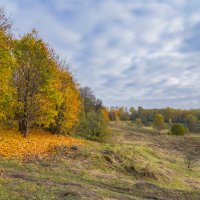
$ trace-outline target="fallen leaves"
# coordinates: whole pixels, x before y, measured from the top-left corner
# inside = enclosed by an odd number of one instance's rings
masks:
[[[59,135],[52,135],[51,133],[38,130],[32,130],[29,134],[27,138],[23,138],[23,137],[19,132],[12,130],[1,130],[0,133],[0,156],[7,157],[9,158],[12,157],[22,158],[32,156],[37,156],[44,157],[49,155],[49,153],[53,148],[65,145],[67,146],[80,145],[84,142],[80,140],[75,138]]]

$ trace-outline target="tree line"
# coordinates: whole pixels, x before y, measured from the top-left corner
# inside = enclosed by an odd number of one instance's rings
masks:
[[[131,120],[140,123],[148,125],[149,123],[153,123],[156,115],[159,114],[163,116],[165,124],[166,123],[181,123],[186,124],[189,128],[193,128],[192,125],[196,125],[196,127],[199,126],[200,120],[200,109],[193,109],[187,110],[170,108],[170,107],[165,108],[161,109],[146,109],[140,106],[136,109],[132,106],[129,110],[125,107],[111,107],[109,110],[109,119],[112,121],[118,121],[116,120],[126,121]]]
[[[97,99],[89,88],[81,88],[71,72],[65,62],[63,62],[52,48],[48,44],[44,42],[35,29],[30,33],[24,35],[19,38],[14,37],[12,33],[12,24],[6,17],[4,9],[0,7],[0,121],[1,127],[18,127],[19,131],[26,137],[29,131],[29,128],[42,128],[50,131],[53,133],[63,134],[83,131],[84,124],[91,120],[100,126],[104,127],[106,123],[104,112],[104,107],[101,101]],[[96,135],[98,138],[99,131],[105,132],[102,130],[97,130],[98,128],[94,127],[91,135]]]

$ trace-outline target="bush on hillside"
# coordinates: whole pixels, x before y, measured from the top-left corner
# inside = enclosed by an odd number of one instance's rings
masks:
[[[101,100],[96,98],[92,90],[88,87],[82,87],[84,88],[80,88],[80,92],[82,100],[83,109],[81,113],[80,114],[80,121],[76,131],[78,135],[79,135],[90,140],[93,140],[101,142],[101,141],[105,141],[107,134],[107,126],[109,119],[108,112],[107,110],[103,105]]]
[[[135,125],[138,127],[142,127],[143,125],[141,118],[136,118],[135,121]]]
[[[174,124],[173,126],[172,124],[171,133],[173,135],[185,135],[186,131],[185,127],[183,125],[179,124]]]
[[[78,135],[79,135],[86,138],[91,140],[98,141],[100,142],[105,140],[107,135],[107,124],[101,113],[99,112],[97,113],[92,111],[90,112],[81,117],[80,125],[79,123],[78,130]]]

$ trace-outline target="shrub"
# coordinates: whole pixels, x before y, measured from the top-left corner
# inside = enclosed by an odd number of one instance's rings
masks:
[[[172,124],[171,133],[173,135],[184,135],[186,132],[186,130],[184,126],[180,124],[174,124],[173,126]]]
[[[106,140],[108,135],[107,134],[107,124],[109,120],[108,113],[107,109],[103,106],[102,101],[96,98],[92,91],[89,87],[85,87],[80,89],[80,92],[82,100],[83,108],[80,114],[80,121],[76,131],[78,135],[79,135],[90,140],[93,140],[101,142]]]
[[[141,118],[136,118],[135,120],[135,124],[137,127],[141,127],[143,124]]]
[[[78,135],[79,135],[85,138],[92,140],[102,142],[100,141],[105,141],[107,134],[107,124],[105,120],[100,112],[91,112],[93,111],[89,112],[86,115],[81,117],[81,119],[80,123],[78,127]]]

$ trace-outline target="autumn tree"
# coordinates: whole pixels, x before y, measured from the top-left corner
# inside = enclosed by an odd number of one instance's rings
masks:
[[[74,81],[73,77],[65,67],[60,67],[58,73],[58,90],[57,99],[59,95],[60,100],[56,103],[55,107],[57,114],[54,123],[52,123],[50,127],[52,132],[57,133],[65,134],[72,130],[74,126],[78,125],[79,121],[80,111],[82,107],[81,102],[79,89],[78,91],[78,84]]]
[[[112,107],[109,111],[109,117],[110,121],[118,121],[119,120],[118,113],[117,109],[113,108]]]
[[[107,107],[102,107],[101,112],[104,119],[107,124],[110,120],[109,115],[109,111]]]
[[[161,131],[164,127],[164,117],[160,114],[156,114],[154,118],[153,127],[154,125],[154,128],[158,131],[159,135]]]
[[[122,121],[128,121],[129,119],[129,115],[128,111],[126,107],[120,107],[120,109],[119,107],[117,111],[119,119]]]
[[[30,33],[25,35],[19,39],[14,38],[11,34],[11,22],[6,17],[4,10],[0,7],[0,122],[6,122],[10,119],[18,122],[19,131],[26,137],[27,136],[29,127],[38,127],[48,129],[55,133],[60,133],[64,134],[69,132],[80,123],[80,113],[83,109],[85,114],[94,112],[96,119],[108,122],[108,112],[102,105],[102,101],[98,99],[87,89],[82,91],[82,97],[81,97],[78,83],[74,80],[73,76],[66,67],[59,59],[53,50],[40,38],[35,30]]]
[[[3,7],[0,7],[0,30],[3,31],[7,31],[11,29],[12,23],[7,17]]]
[[[34,29],[31,33],[25,35],[19,39],[13,39],[10,33],[11,25],[10,21],[6,17],[4,10],[0,7],[0,87],[0,122],[3,120],[8,122],[8,118],[18,121],[19,130],[26,138],[29,127],[39,127],[51,129],[54,133],[64,133],[68,132],[79,123],[79,115],[81,106],[80,93],[78,89],[78,85],[74,80],[72,75],[65,66],[62,65],[55,53],[38,35]],[[96,100],[96,109],[102,103]]]
[[[54,75],[55,68],[54,63],[52,60],[51,53],[48,48],[47,44],[44,43],[38,36],[37,32],[34,29],[31,33],[24,36],[19,40],[16,40],[15,45],[14,53],[16,60],[16,66],[13,75],[13,82],[16,93],[16,117],[18,121],[19,127],[19,131],[26,137],[28,132],[28,128],[31,123],[35,123],[41,114],[46,117],[46,120],[48,117],[48,123],[50,123],[54,118],[57,112],[53,110],[53,104],[51,101],[54,95],[54,89],[51,84],[52,84],[52,78]],[[48,110],[44,110],[48,104]],[[44,115],[44,111],[46,111]]]
[[[12,51],[13,43],[12,37],[9,33],[11,26],[11,22],[7,19],[4,11],[3,8],[0,8],[0,120],[5,119],[12,113],[12,106],[13,100],[12,102],[13,95],[12,84],[12,72],[14,60],[12,55]]]

